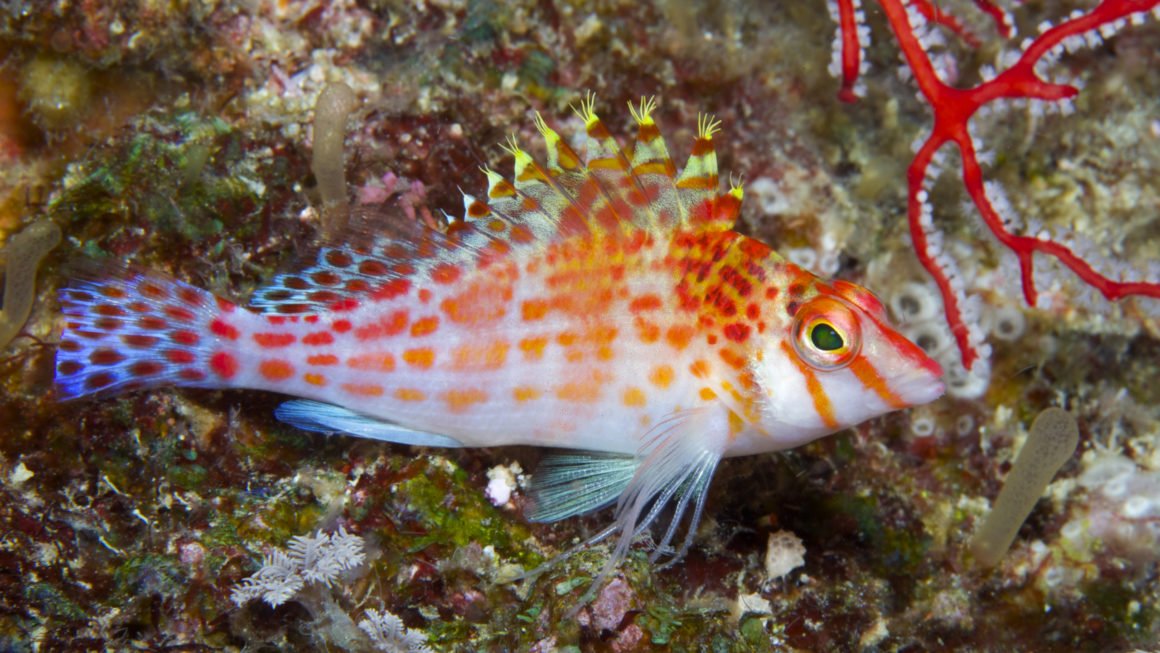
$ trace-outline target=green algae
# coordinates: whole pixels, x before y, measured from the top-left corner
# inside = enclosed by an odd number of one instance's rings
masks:
[[[53,618],[68,621],[82,621],[88,616],[83,609],[55,586],[45,582],[36,582],[26,585],[24,592],[25,600],[31,604],[39,607],[44,613]]]
[[[78,231],[100,225],[140,224],[149,227],[150,236],[164,241],[194,243],[221,238],[228,224],[232,238],[247,238],[260,226],[250,218],[261,206],[265,185],[238,132],[223,119],[181,110],[168,114],[148,114],[137,119],[131,136],[99,149],[71,167],[64,190],[49,206],[50,214]],[[86,241],[88,253],[98,258],[110,256],[108,245],[98,241]]]
[[[183,596],[188,587],[189,577],[172,556],[152,554],[129,557],[114,570],[114,579],[117,589],[117,598],[124,600],[136,600],[153,595],[171,599]]]
[[[442,547],[461,547],[474,543],[484,546],[494,546],[499,552],[518,553],[520,558],[533,561],[534,557],[528,555],[516,543],[527,538],[529,533],[526,527],[514,524],[487,501],[480,489],[470,484],[467,474],[455,465],[449,470],[442,465],[427,462],[425,472],[415,474],[397,485],[397,493],[406,503],[406,507],[414,513],[425,534],[416,538],[410,546],[412,553],[434,545]]]

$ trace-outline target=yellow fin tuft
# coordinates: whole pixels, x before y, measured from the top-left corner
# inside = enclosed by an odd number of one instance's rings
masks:
[[[535,127],[549,145],[553,144],[560,141],[560,135],[548,125],[538,110],[534,115],[534,121]]]
[[[514,157],[518,159],[522,157],[530,157],[527,153],[520,148],[516,135],[512,133],[509,134],[505,143],[500,144],[500,147]]]
[[[580,119],[584,121],[587,127],[599,121],[599,119],[595,112],[596,95],[591,91],[586,91],[585,98],[580,102],[579,106],[572,106],[572,109]]]
[[[734,178],[733,174],[730,172],[729,184],[730,186],[729,193],[735,197],[739,201],[743,200],[744,194],[743,186],[744,180],[743,175]]]
[[[698,138],[707,140],[711,140],[713,136],[720,131],[721,121],[709,114],[699,114],[698,119]]]
[[[656,109],[657,105],[655,96],[647,98],[641,96],[639,107],[634,106],[632,102],[628,102],[628,107],[631,115],[638,125],[650,125],[655,124],[650,114]]]

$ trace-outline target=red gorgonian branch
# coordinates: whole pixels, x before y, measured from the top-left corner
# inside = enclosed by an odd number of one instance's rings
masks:
[[[939,287],[947,320],[960,351],[963,367],[969,370],[988,357],[981,333],[971,328],[963,282],[955,272],[948,255],[942,253],[940,235],[934,231],[925,183],[937,151],[950,141],[959,149],[963,184],[989,231],[1019,259],[1023,296],[1029,305],[1036,306],[1037,292],[1033,275],[1033,256],[1038,252],[1055,258],[1110,301],[1133,295],[1160,298],[1160,282],[1118,281],[1099,272],[1071,248],[1050,238],[1047,233],[1026,235],[1014,233],[1010,222],[995,209],[996,197],[989,197],[974,140],[968,131],[969,120],[986,105],[1000,99],[1026,99],[1065,103],[1080,92],[1075,86],[1047,81],[1034,70],[1037,65],[1054,61],[1062,52],[1080,44],[1097,44],[1126,25],[1142,23],[1150,12],[1160,19],[1160,0],[1103,0],[1091,10],[1075,12],[1057,26],[1042,22],[1039,37],[1023,41],[1020,55],[994,76],[984,73],[984,82],[970,88],[955,88],[944,80],[930,51],[928,24],[941,25],[973,46],[978,38],[957,20],[926,0],[876,0],[887,20],[920,93],[934,113],[932,132],[922,141],[907,171],[909,229],[916,255]],[[863,94],[859,76],[865,72],[864,46],[870,35],[858,0],[830,0],[830,13],[840,27],[831,71],[841,79],[840,100],[852,102]],[[1013,26],[1005,11],[989,0],[974,0],[977,7],[991,17],[1001,35],[1008,36]]]

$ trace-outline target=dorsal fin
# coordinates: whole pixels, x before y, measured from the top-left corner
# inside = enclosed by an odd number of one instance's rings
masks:
[[[540,239],[522,225],[513,225],[494,215],[486,214],[479,219],[456,220],[444,231],[431,229],[391,208],[360,207],[353,217],[349,242],[324,246],[319,249],[313,264],[299,271],[278,275],[254,294],[250,306],[262,312],[293,314],[351,310],[367,299],[385,300],[405,294],[413,285],[429,280],[445,284],[466,265],[484,266],[508,256],[514,250],[535,245]],[[465,199],[469,215],[477,201]]]
[[[511,138],[503,148],[515,158],[512,182],[487,167],[482,169],[488,184],[485,200],[464,194],[464,216],[438,231],[395,213],[377,210],[379,216],[366,220],[367,208],[362,206],[359,218],[376,232],[384,226],[387,232],[321,248],[314,264],[298,272],[280,275],[254,296],[251,305],[262,311],[294,314],[351,309],[366,299],[381,299],[403,294],[415,283],[428,279],[439,282],[469,266],[484,266],[515,253],[567,238],[600,234],[623,236],[643,229],[661,236],[684,225],[714,231],[730,230],[736,220],[743,194],[739,184],[720,194],[716,156],[712,139],[721,124],[710,116],[699,116],[698,135],[686,165],[679,175],[652,115],[656,101],[642,98],[638,106],[628,105],[637,128],[631,152],[627,157],[596,113],[594,96],[590,94],[574,110],[585,124],[586,145],[583,159],[536,113],[535,123],[544,140],[548,158],[545,166],[538,163]]]
[[[728,194],[719,195],[719,182],[716,155],[712,139],[719,130],[720,122],[711,116],[703,114],[698,117],[698,134],[685,167],[676,182],[686,223],[700,226],[716,231],[730,229],[735,221],[742,194],[740,186],[733,186]]]
[[[628,108],[637,125],[637,131],[631,154],[631,175],[635,178],[640,198],[633,198],[633,203],[639,203],[645,206],[653,227],[659,230],[671,230],[678,224],[681,218],[680,198],[674,185],[677,170],[668,152],[666,144],[651,114],[656,108],[655,98],[642,98],[638,109],[629,103]]]

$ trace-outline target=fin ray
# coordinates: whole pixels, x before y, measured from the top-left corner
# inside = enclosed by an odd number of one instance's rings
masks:
[[[255,294],[250,305],[261,312],[299,314],[351,309],[367,299],[395,296],[395,291],[443,266],[477,267],[564,239],[602,234],[630,238],[643,230],[660,236],[682,226],[716,231],[732,229],[739,212],[743,192],[738,184],[721,193],[713,138],[721,123],[705,115],[698,119],[698,134],[685,167],[678,173],[660,131],[651,116],[656,103],[643,99],[629,110],[638,127],[634,143],[627,157],[595,111],[595,98],[589,93],[575,110],[584,123],[586,146],[583,161],[537,113],[534,119],[548,154],[546,166],[538,163],[512,139],[504,147],[515,159],[512,182],[487,167],[483,169],[488,184],[486,195],[480,199],[464,194],[464,218],[451,221],[444,230],[430,227],[383,208],[359,207],[354,218],[382,234],[361,240],[369,245],[338,244],[322,248],[313,264],[300,271],[279,275]]]
[[[58,293],[66,325],[57,350],[55,384],[58,397],[65,400],[169,384],[181,386],[214,388],[225,385],[210,370],[212,357],[218,348],[209,325],[222,313],[234,310],[234,304],[217,298],[207,291],[161,275],[140,273],[129,269],[102,269],[74,279]]]
[[[534,506],[528,517],[532,522],[552,522],[593,511],[611,504],[616,501],[630,481],[639,463],[634,456],[597,452],[578,452],[565,454],[556,454],[546,457],[541,463],[533,476],[530,492]]]

